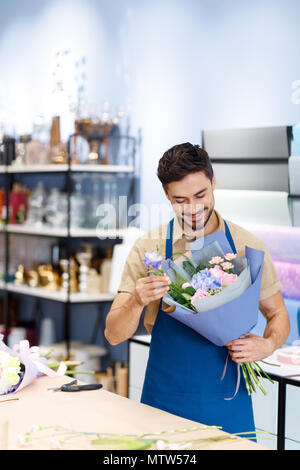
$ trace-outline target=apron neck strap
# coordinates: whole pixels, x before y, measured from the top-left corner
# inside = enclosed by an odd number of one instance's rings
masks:
[[[225,229],[225,234],[228,241],[234,254],[238,253],[237,252],[236,249],[231,233],[227,224],[225,220],[224,219]]]
[[[167,259],[171,258],[172,254],[172,248],[173,232],[174,218],[169,221],[167,230],[166,247],[166,254],[165,252],[166,259]]]

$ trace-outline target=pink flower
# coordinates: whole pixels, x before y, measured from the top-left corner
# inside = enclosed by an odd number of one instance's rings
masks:
[[[217,265],[224,261],[224,259],[218,256],[216,256],[212,258],[211,259],[209,262],[211,264],[215,264]]]
[[[221,280],[222,286],[229,285],[233,283],[237,278],[238,276],[235,274],[231,274],[224,272],[221,278]]]
[[[184,282],[186,283],[183,283],[181,287],[183,288],[181,289],[186,289],[186,288],[191,286],[192,285],[188,282]]]
[[[224,272],[220,266],[215,266],[214,268],[210,268],[209,271],[210,272],[212,276],[217,277],[220,279],[222,286],[231,284],[236,280],[237,276],[236,274],[235,274]]]
[[[221,264],[222,268],[225,270],[229,269],[233,269],[234,267],[232,263],[230,262],[225,262]]]
[[[193,305],[194,305],[194,301],[209,296],[209,293],[206,291],[202,289],[197,289],[195,293],[191,298],[190,300]]]
[[[224,255],[225,259],[229,261],[230,260],[235,259],[237,255],[233,253],[228,253]]]
[[[214,277],[220,278],[223,272],[222,268],[218,265],[217,265],[215,266],[213,267],[215,268],[210,268],[209,270],[210,274]]]

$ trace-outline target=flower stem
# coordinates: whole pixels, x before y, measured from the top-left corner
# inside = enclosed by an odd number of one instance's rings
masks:
[[[247,376],[249,383],[249,385],[253,392],[256,392],[255,384],[252,377],[251,370],[248,366],[248,363],[244,363],[244,365]]]
[[[248,393],[248,395],[251,395],[251,389],[248,379],[246,368],[244,363],[242,363],[241,366],[241,368],[245,382]]]
[[[274,382],[269,376],[261,367],[256,361],[255,363],[256,367],[259,368],[259,369],[272,384],[274,384]]]
[[[251,371],[251,375],[253,379],[257,385],[263,393],[265,396],[267,393],[261,384],[256,374],[254,364],[256,363],[247,363],[247,366],[250,371]]]

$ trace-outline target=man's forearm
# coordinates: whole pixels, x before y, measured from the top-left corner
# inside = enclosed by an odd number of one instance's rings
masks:
[[[136,298],[131,294],[124,303],[118,307],[112,308],[109,312],[106,319],[106,326],[104,334],[108,342],[113,345],[116,345],[126,340],[132,336],[136,331],[138,327],[142,311],[144,307],[137,302]]]
[[[269,340],[272,343],[274,351],[280,347],[284,344],[288,336],[290,327],[289,324],[289,318],[285,315],[275,315],[272,317],[267,319],[267,324],[263,336],[264,338]]]
[[[267,321],[267,325],[266,326],[263,337],[269,340],[272,346],[272,349],[275,350],[282,346],[285,342],[289,334],[290,328],[289,316],[284,303],[281,293],[278,293],[268,299],[264,301],[260,302],[260,309]]]

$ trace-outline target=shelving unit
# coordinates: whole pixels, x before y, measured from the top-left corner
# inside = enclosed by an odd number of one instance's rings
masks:
[[[11,292],[38,297],[46,299],[53,300],[61,302],[67,302],[68,300],[72,303],[82,303],[105,302],[114,300],[115,295],[110,293],[80,293],[82,292],[70,293],[69,299],[67,292],[55,291],[51,291],[44,288],[36,287],[32,287],[25,285],[19,285],[11,283],[0,282],[0,289],[6,289]]]
[[[9,282],[9,253],[10,235],[49,237],[64,239],[66,250],[66,259],[71,259],[70,245],[71,239],[98,239],[99,243],[104,239],[113,241],[122,239],[126,234],[127,228],[107,230],[101,230],[90,228],[75,228],[71,226],[71,211],[72,175],[76,173],[93,173],[101,175],[105,173],[118,175],[123,174],[131,178],[129,191],[133,201],[137,203],[138,187],[138,182],[136,154],[137,140],[129,136],[118,136],[119,139],[130,139],[132,146],[131,160],[133,165],[92,164],[86,163],[82,164],[72,163],[70,148],[70,143],[74,135],[69,138],[69,150],[68,163],[61,164],[33,165],[21,165],[8,161],[7,155],[15,155],[15,150],[11,148],[5,150],[6,164],[0,166],[0,174],[4,174],[4,181],[6,197],[6,223],[0,226],[0,232],[4,233],[5,243],[5,269],[4,278],[0,283],[0,289],[4,295],[5,340],[6,342],[10,323],[9,310],[9,295],[23,295],[30,296],[40,299],[47,299],[62,303],[64,312],[64,334],[68,357],[70,349],[70,310],[71,304],[97,303],[112,302],[116,294],[102,292],[96,293],[70,292],[70,285],[67,292],[48,290],[42,287],[33,287],[23,284],[19,285],[15,283]],[[49,225],[32,226],[28,224],[9,224],[9,197],[15,175],[34,175],[41,174],[41,177],[50,174],[59,174],[64,175],[67,195],[67,226],[63,227],[47,226]],[[100,140],[109,136],[96,136]],[[90,137],[84,134],[79,134],[84,137]],[[68,268],[70,277],[70,262]]]
[[[2,226],[0,230],[15,234],[34,235],[43,236],[50,237],[48,236],[57,237],[68,237],[68,229],[44,225],[36,227],[32,227],[26,224],[7,224],[7,226]],[[126,229],[113,229],[101,230],[86,228],[70,228],[70,232],[69,236],[75,238],[100,238],[102,237],[115,239],[116,238],[123,238],[126,234]]]
[[[4,165],[0,166],[0,173],[6,173],[4,172],[13,173],[46,173],[51,172],[55,173],[57,172],[61,173],[69,171],[69,165],[67,164],[30,165],[19,165],[15,164],[15,165],[8,166]],[[133,173],[135,169],[133,166],[119,165],[112,165],[90,164],[70,164],[70,172],[88,172],[111,173]]]

